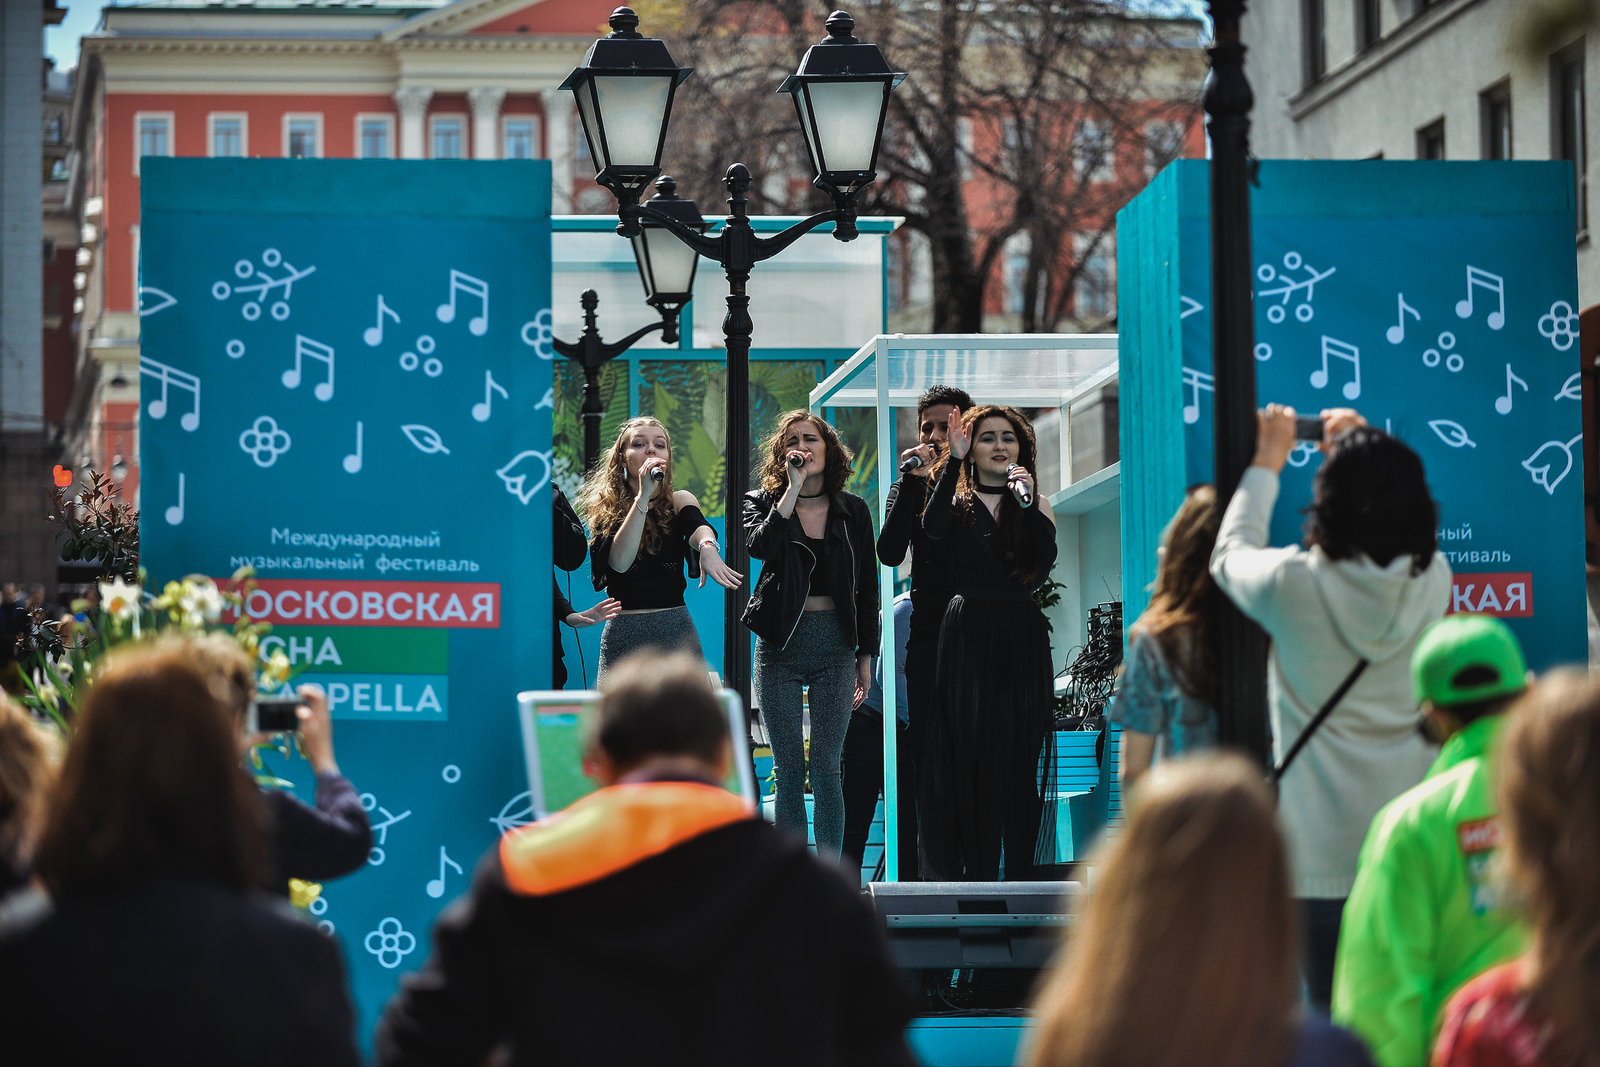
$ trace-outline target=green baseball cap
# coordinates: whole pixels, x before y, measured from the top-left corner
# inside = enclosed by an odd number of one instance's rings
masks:
[[[1519,692],[1527,686],[1527,666],[1519,644],[1509,627],[1498,618],[1484,615],[1456,614],[1438,620],[1422,631],[1410,663],[1415,699],[1445,707],[1480,701]]]

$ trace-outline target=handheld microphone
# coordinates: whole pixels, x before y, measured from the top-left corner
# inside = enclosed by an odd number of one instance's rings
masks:
[[[665,473],[664,468],[658,466],[651,469],[649,475],[652,481],[658,484],[664,482]]]
[[[788,458],[788,464],[797,469],[803,467],[806,461],[804,456],[799,454],[791,454]]]
[[[903,461],[899,467],[899,472],[902,474],[908,473],[923,466],[924,462],[919,454],[914,454]],[[932,452],[934,457],[937,458],[938,452],[938,448],[937,444],[930,444],[929,447]]]
[[[1032,504],[1032,495],[1025,484],[1013,480],[1019,475],[1027,474],[1026,468],[1017,464],[1013,464],[1008,467],[1008,479],[1011,489],[1019,504],[1025,509]]]

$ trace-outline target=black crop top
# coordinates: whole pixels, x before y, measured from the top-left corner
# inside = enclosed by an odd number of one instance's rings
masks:
[[[668,535],[659,546],[655,554],[647,554],[642,546],[632,566],[625,573],[611,570],[609,558],[613,535],[596,537],[590,547],[591,569],[594,588],[607,590],[610,596],[621,602],[624,609],[645,609],[683,606],[686,583],[684,568],[686,560],[694,552],[687,540],[697,528],[709,525],[697,505],[677,509],[672,519]]]
[[[821,596],[828,597],[832,595],[827,585],[827,569],[823,564],[825,553],[825,539],[802,535],[805,543],[816,557],[811,573],[808,596]]]

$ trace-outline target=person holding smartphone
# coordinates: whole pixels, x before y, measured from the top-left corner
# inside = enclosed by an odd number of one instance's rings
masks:
[[[267,817],[267,874],[264,889],[287,896],[289,878],[320,882],[347,875],[366,865],[372,846],[370,818],[350,780],[341,773],[335,757],[331,714],[326,697],[320,686],[299,686],[294,720],[300,748],[316,776],[315,805],[308,805],[288,789],[258,789]],[[223,680],[229,693],[242,758],[252,746],[268,742],[271,734],[287,732],[288,722],[262,723],[260,709],[256,707],[256,675],[249,657],[228,634],[212,633],[190,640],[192,657],[210,675]]]

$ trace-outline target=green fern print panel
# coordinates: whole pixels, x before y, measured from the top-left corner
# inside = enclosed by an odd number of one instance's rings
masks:
[[[584,426],[581,412],[584,378],[582,367],[570,360],[559,358],[554,362],[554,397],[552,478],[569,498],[575,498],[584,474]],[[630,360],[611,360],[602,367],[598,382],[604,411],[601,423],[600,452],[602,458],[614,442],[621,426],[628,417]]]

